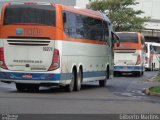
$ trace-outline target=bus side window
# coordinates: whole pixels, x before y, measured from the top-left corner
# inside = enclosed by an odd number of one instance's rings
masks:
[[[64,31],[69,37],[73,38],[86,39],[98,41],[105,41],[109,42],[109,37],[108,22],[104,21],[103,20],[90,17],[66,11],[63,11],[63,17]]]
[[[76,24],[75,20],[76,22],[76,18],[75,14],[71,13],[72,12],[63,11],[63,17],[64,31],[67,35],[71,37],[76,38],[76,33],[75,35],[76,31]]]
[[[146,53],[147,47],[145,44],[145,39],[143,35],[141,35],[141,43],[143,48],[142,48]]]
[[[148,48],[146,43],[145,46],[145,52],[148,53]]]
[[[104,31],[103,36],[103,40],[109,42],[110,42],[109,39],[109,30],[108,23],[105,21],[103,21],[103,33]]]
[[[145,44],[145,40],[143,36],[141,36],[141,42],[143,46]]]
[[[144,45],[145,45],[145,40],[143,35],[141,35],[141,44]]]
[[[157,50],[156,45],[155,47],[154,45],[153,50],[156,54]]]
[[[155,46],[151,46],[150,52],[151,51],[152,53],[156,53],[156,47]]]

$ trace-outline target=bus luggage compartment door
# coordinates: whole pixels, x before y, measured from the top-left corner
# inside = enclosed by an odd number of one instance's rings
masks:
[[[52,63],[53,54],[54,48],[54,41],[38,39],[6,39],[8,40],[4,40],[4,56],[5,62],[9,70],[14,71],[47,71],[50,66]]]

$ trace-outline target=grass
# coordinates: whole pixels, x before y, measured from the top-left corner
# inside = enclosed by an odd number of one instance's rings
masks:
[[[154,78],[153,79],[153,80],[158,81],[160,82],[160,75],[158,75]]]
[[[151,92],[156,93],[160,93],[160,86],[154,86],[156,87],[151,87],[150,90]]]

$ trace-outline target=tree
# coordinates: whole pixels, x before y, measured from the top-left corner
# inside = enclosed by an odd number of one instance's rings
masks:
[[[90,3],[88,7],[91,9],[100,11],[105,13],[110,19],[113,25],[113,29],[116,31],[142,31],[140,30],[144,29],[145,24],[143,24],[149,20],[149,18],[147,17],[142,17],[138,16],[140,15],[144,12],[140,10],[134,10],[133,7],[134,5],[139,4],[134,0],[90,0]]]

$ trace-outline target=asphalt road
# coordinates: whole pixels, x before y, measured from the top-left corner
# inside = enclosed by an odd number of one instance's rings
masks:
[[[39,92],[35,93],[21,93],[17,92],[14,84],[10,84],[0,83],[0,113],[25,114],[82,114],[92,114],[127,113],[160,113],[159,109],[160,107],[160,97],[147,96],[142,93],[142,90],[147,87],[159,84],[147,81],[154,76],[159,72],[145,72],[143,77],[134,77],[130,75],[122,75],[124,76],[114,78],[108,81],[107,87],[102,88],[98,86],[98,82],[92,82],[85,84],[83,84],[81,92],[76,92],[68,93],[62,90],[57,87],[47,88],[42,87]]]

